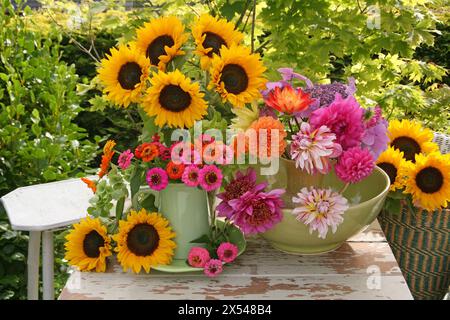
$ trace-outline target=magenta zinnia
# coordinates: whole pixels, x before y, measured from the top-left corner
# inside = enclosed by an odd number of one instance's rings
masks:
[[[199,268],[203,268],[210,259],[209,251],[204,248],[198,247],[194,247],[190,249],[188,256],[188,263],[193,267]]]
[[[281,208],[285,206],[281,196],[286,190],[279,189],[275,189],[268,192],[262,192],[248,191],[239,198],[229,201],[229,203],[233,211],[232,221],[246,234],[254,234],[264,232],[270,229],[282,219],[282,213]]]
[[[120,154],[120,155],[118,159],[118,165],[121,169],[125,170],[126,169],[130,166],[132,158],[134,157],[134,155],[131,151],[130,149],[129,149]]]
[[[198,186],[199,182],[199,175],[200,169],[195,165],[190,165],[185,167],[182,177],[182,180],[185,185],[192,187],[194,187]]]
[[[218,167],[214,165],[205,165],[199,172],[199,183],[202,188],[207,191],[212,191],[217,189],[221,187],[223,176],[221,171]]]
[[[148,171],[146,177],[147,184],[148,184],[150,188],[154,190],[159,191],[163,190],[168,184],[168,176],[166,172],[166,171],[161,168],[153,168],[149,170]]]
[[[291,212],[296,216],[297,220],[309,226],[310,233],[317,230],[319,237],[325,239],[328,232],[328,228],[331,227],[332,232],[335,233],[339,224],[343,222],[343,214],[348,208],[347,199],[330,189],[302,188],[295,198],[291,200],[299,205]]]
[[[343,150],[360,145],[364,133],[363,114],[363,110],[353,96],[350,96],[344,99],[338,94],[336,94],[336,99],[328,107],[317,109],[311,114],[310,121],[311,126],[315,129],[319,128],[324,125],[328,127],[336,136],[336,142],[342,146]]]
[[[307,122],[302,122],[299,132],[292,136],[292,142],[290,148],[291,159],[295,161],[296,167],[307,171],[310,175],[318,172],[325,174],[329,172],[331,167],[329,158],[339,156],[340,146],[334,142],[336,137],[335,134],[331,133],[328,127],[322,126],[317,129],[313,130]]]
[[[228,242],[225,242],[220,244],[217,250],[217,254],[220,260],[226,263],[230,263],[234,261],[236,258],[238,254],[238,248],[237,246],[233,244]]]
[[[354,147],[343,152],[336,165],[335,168],[336,175],[343,181],[347,183],[355,183],[360,181],[365,178],[371,174],[374,168],[375,164],[373,157],[368,149],[362,149],[358,147]]]

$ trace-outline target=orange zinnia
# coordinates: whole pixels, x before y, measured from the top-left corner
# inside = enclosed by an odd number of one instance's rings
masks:
[[[260,155],[258,151],[260,147],[267,150],[267,151],[262,150],[262,155],[266,154],[268,158],[272,156],[272,151],[276,155],[282,155],[286,147],[286,143],[285,139],[287,135],[283,125],[279,120],[269,116],[261,117],[252,123],[249,128],[246,132],[246,137],[248,145],[249,150],[254,154]],[[279,140],[275,150],[271,150],[272,146],[272,131],[278,131]],[[256,139],[253,139],[254,141],[249,140],[250,136],[251,138],[250,130],[254,130],[256,135]],[[265,137],[263,134],[263,131],[261,131],[265,129],[267,133]]]
[[[81,179],[88,187],[89,188],[94,192],[92,193],[96,193],[96,183],[93,181],[87,178],[83,178],[85,177],[81,178]]]
[[[306,109],[313,101],[307,93],[303,92],[301,88],[295,89],[290,86],[286,86],[282,88],[278,87],[271,91],[265,101],[267,105],[281,112],[286,114],[290,114],[297,113]]]
[[[159,150],[158,146],[154,143],[144,143],[142,144],[136,148],[135,152],[135,156],[140,159],[141,159],[145,162],[149,162],[156,158],[159,154]]]
[[[171,161],[167,164],[166,171],[168,175],[171,179],[179,179],[182,177],[185,167],[185,165],[181,163],[180,164],[176,164],[172,161]]]

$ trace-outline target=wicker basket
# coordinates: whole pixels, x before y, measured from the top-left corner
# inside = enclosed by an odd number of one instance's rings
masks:
[[[405,205],[397,217],[387,212],[382,212],[378,218],[380,224],[391,247],[412,294],[415,299],[442,299],[448,291],[450,283],[450,209],[446,209],[432,213],[417,210],[416,214],[412,214]],[[439,145],[442,153],[450,153],[450,137],[442,134],[435,134],[435,140]]]

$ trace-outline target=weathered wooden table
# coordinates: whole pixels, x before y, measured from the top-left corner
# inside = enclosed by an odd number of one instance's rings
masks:
[[[201,273],[188,273],[172,274],[153,271],[149,274],[139,274],[123,273],[118,263],[113,263],[105,273],[91,273],[74,271],[58,299],[413,299],[394,257],[377,222],[374,222],[367,230],[352,238],[335,252],[313,256],[300,256],[288,255],[275,250],[263,239],[249,239],[247,251],[231,265],[227,266],[224,272],[217,278],[207,278]]]

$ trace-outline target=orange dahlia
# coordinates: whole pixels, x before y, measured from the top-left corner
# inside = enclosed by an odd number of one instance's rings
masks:
[[[282,123],[279,120],[269,116],[261,117],[258,120],[254,121],[246,132],[246,137],[248,140],[248,147],[250,152],[259,156],[264,155],[266,152],[267,157],[271,157],[273,152],[275,156],[276,155],[282,155],[286,147],[286,141],[285,141],[287,134]],[[274,145],[276,149],[272,150],[272,133],[278,132],[278,146]],[[256,137],[256,139],[251,139],[252,136]],[[268,151],[264,151],[265,148]],[[264,150],[260,150],[260,148]]]
[[[267,105],[283,113],[290,114],[297,113],[306,109],[313,101],[308,94],[304,92],[301,88],[295,89],[290,86],[286,86],[282,88],[278,87],[271,91],[265,101]]]

